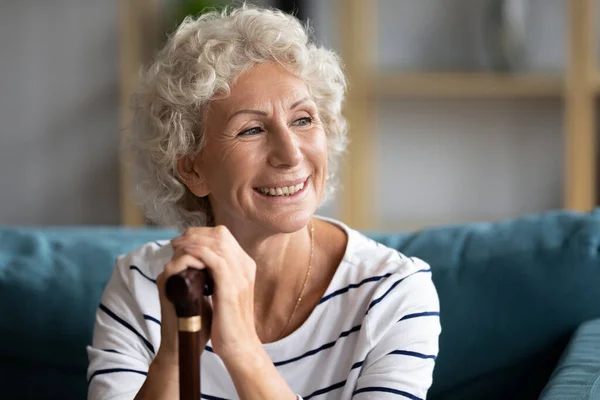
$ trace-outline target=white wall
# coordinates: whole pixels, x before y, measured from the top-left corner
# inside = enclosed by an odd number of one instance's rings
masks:
[[[494,220],[561,207],[562,198],[562,106],[560,100],[440,101],[408,100],[400,101],[386,100],[379,104],[375,124],[379,127],[374,136],[377,141],[381,188],[376,194],[381,219],[374,226],[386,229],[412,229],[433,225],[478,220]],[[378,0],[379,43],[375,44],[379,57],[372,62],[381,70],[479,70],[483,64],[477,41],[482,0],[477,0]],[[559,73],[564,67],[564,0],[531,0],[532,11],[528,33],[528,56],[521,69],[525,71],[553,71]],[[334,5],[344,2],[331,0],[311,0],[311,17],[319,41],[336,49],[339,42]],[[333,205],[324,210],[325,214],[338,216],[338,209]]]
[[[118,169],[118,138],[116,8],[116,1],[72,0],[34,1],[2,0],[0,10],[0,224],[115,224],[119,222]]]
[[[110,224],[119,223],[118,148],[117,2],[111,1],[78,0],[1,0],[0,5],[0,167],[0,223],[31,224]],[[562,186],[561,105],[559,101],[388,101],[380,104],[377,120],[382,188],[376,196],[386,228],[409,228],[431,224],[479,219],[495,219],[560,207]],[[477,13],[481,0],[378,0],[381,25],[377,50],[380,56],[374,63],[382,68],[474,69],[479,67],[476,45]],[[523,69],[557,71],[563,68],[564,0],[531,0],[534,8],[530,31],[530,56]],[[336,49],[339,39],[333,5],[344,0],[311,0],[310,14],[320,41]],[[327,215],[338,215],[334,203],[322,211]]]

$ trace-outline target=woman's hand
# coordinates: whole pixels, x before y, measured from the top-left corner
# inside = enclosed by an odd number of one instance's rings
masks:
[[[241,247],[225,226],[207,227],[190,228],[182,235],[171,241],[174,249],[174,258],[165,266],[164,277],[179,273],[189,267],[201,269],[207,268],[214,282],[214,292],[212,296],[212,327],[208,334],[212,340],[213,349],[226,365],[244,355],[250,355],[260,347],[260,341],[256,333],[254,322],[254,288],[256,269],[256,263]],[[174,308],[170,305],[170,311],[174,314]],[[176,330],[176,322],[172,327]]]
[[[166,368],[175,367],[178,369],[178,338],[177,317],[174,305],[167,297],[165,288],[168,278],[185,270],[189,267],[199,269],[204,269],[205,265],[195,257],[187,254],[181,249],[175,249],[174,253],[170,262],[166,264],[164,270],[157,278],[161,309],[161,344],[155,360],[159,364]],[[210,302],[203,296],[201,309],[202,327],[200,337],[200,348],[202,352],[210,338],[212,314]]]
[[[244,251],[225,226],[189,228],[184,234],[171,241],[174,251],[172,260],[166,264],[164,270],[157,279],[160,295],[162,320],[161,327],[162,340],[160,348],[149,371],[148,377],[137,398],[146,398],[144,393],[156,393],[158,389],[168,394],[161,398],[172,398],[178,391],[178,377],[177,318],[173,304],[165,296],[165,283],[169,277],[188,268],[207,269],[214,282],[214,292],[210,302],[205,299],[202,318],[201,350],[211,337],[213,350],[221,358],[228,370],[241,400],[292,399],[297,398],[279,373],[263,348],[256,332],[254,321],[254,290],[256,267],[254,260]]]

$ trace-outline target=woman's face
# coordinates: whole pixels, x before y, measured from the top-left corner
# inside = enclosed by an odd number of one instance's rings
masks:
[[[231,88],[231,95],[225,99],[212,101],[206,116],[205,146],[194,162],[194,168],[202,181],[203,196],[208,193],[217,225],[224,224],[232,228],[243,228],[250,223],[278,232],[294,232],[305,226],[316,209],[323,194],[326,182],[327,158],[327,139],[314,102],[304,82],[275,63],[266,63],[254,67],[239,78]]]

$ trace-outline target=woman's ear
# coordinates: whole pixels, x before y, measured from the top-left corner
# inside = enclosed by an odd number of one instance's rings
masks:
[[[185,156],[187,157],[182,157],[177,160],[177,170],[181,179],[188,189],[198,197],[206,197],[210,192],[205,177],[198,165],[193,158]]]

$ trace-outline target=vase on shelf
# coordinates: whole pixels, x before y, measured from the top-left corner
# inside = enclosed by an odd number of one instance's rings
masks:
[[[526,54],[531,0],[483,0],[481,14],[478,19],[479,23],[478,32],[478,52],[481,63],[486,70],[494,72],[516,72],[524,68]]]

